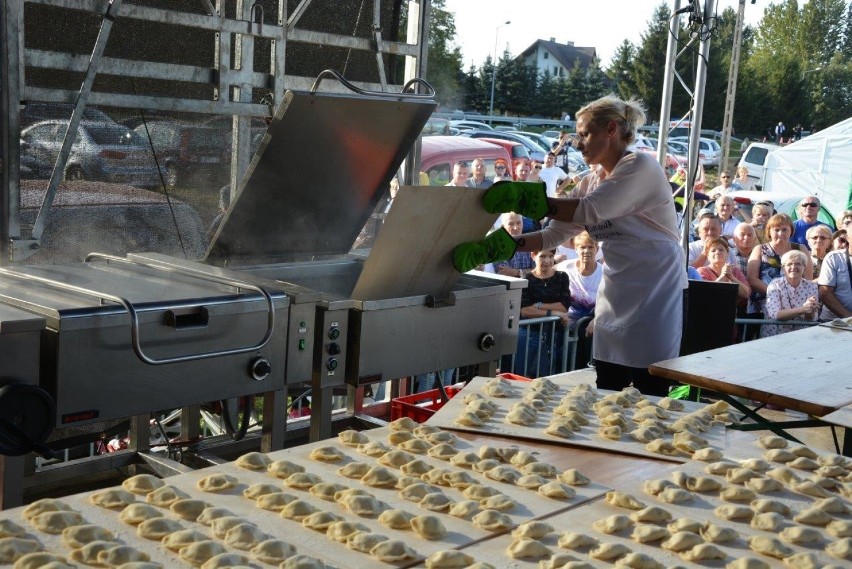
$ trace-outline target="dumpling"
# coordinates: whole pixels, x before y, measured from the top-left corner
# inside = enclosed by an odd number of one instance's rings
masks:
[[[570,499],[576,497],[576,491],[568,485],[554,480],[541,485],[537,490],[538,493],[546,497],[554,499]]]
[[[199,567],[213,557],[222,553],[226,553],[226,549],[216,541],[207,540],[192,543],[184,547],[179,550],[179,557],[194,566]]]
[[[52,553],[42,552],[33,552],[22,555],[16,562],[13,569],[44,569],[49,567],[51,569],[73,569],[74,565],[70,565],[64,557]]]
[[[438,517],[433,515],[420,515],[412,518],[410,521],[411,528],[421,537],[428,540],[433,540],[442,539],[447,533],[447,529]]]
[[[196,521],[197,517],[210,505],[202,500],[188,498],[179,500],[173,503],[169,507],[170,511],[172,512],[182,519],[189,521]]]
[[[466,471],[453,471],[444,475],[443,479],[446,484],[453,488],[464,489],[475,484],[479,481]]]
[[[411,528],[411,521],[415,516],[407,511],[400,509],[387,509],[380,514],[378,518],[379,523],[380,523],[391,529],[406,530]]]
[[[779,533],[779,537],[782,541],[793,544],[809,544],[821,542],[824,538],[821,532],[812,528],[797,526],[791,526],[785,528]]]
[[[551,422],[544,430],[546,434],[566,439],[575,437],[575,431],[563,424]]]
[[[741,486],[731,485],[722,490],[719,495],[720,498],[726,501],[733,502],[750,502],[757,498],[755,492],[750,489]],[[767,481],[772,479],[763,479]],[[760,479],[752,479],[755,480],[762,480]]]
[[[379,543],[372,548],[369,553],[373,558],[386,563],[391,563],[417,557],[417,552],[400,540],[387,540]]]
[[[277,565],[296,554],[296,548],[287,542],[277,539],[270,539],[262,542],[254,546],[250,551],[251,555],[261,562],[272,565]]]
[[[784,489],[784,485],[780,482],[772,478],[753,478],[745,482],[745,487],[757,493],[768,493],[780,491]]]
[[[368,440],[368,441],[357,446],[357,450],[362,454],[376,458],[380,457],[391,450],[391,448],[382,442],[377,440]]]
[[[372,549],[378,544],[388,540],[389,538],[383,535],[365,532],[356,532],[356,533],[348,537],[346,541],[346,546],[355,551],[369,554]]]
[[[308,489],[322,481],[322,479],[316,474],[305,472],[297,472],[292,474],[284,480],[284,484],[289,487],[299,489]]]
[[[260,509],[268,511],[279,512],[288,504],[297,499],[295,496],[280,491],[262,495],[256,499],[255,504]]]
[[[666,488],[657,495],[658,499],[667,503],[679,503],[689,501],[694,497],[693,493],[681,488],[673,487]]]
[[[702,522],[691,518],[684,517],[680,517],[667,525],[667,529],[672,533],[677,533],[681,531],[687,531],[692,533],[699,534],[701,529],[703,526]]]
[[[420,459],[417,459],[401,466],[400,470],[404,475],[417,476],[421,476],[432,469],[432,465]]]
[[[595,538],[586,534],[572,531],[568,531],[561,534],[557,542],[558,546],[564,549],[571,549],[575,550],[580,548],[594,546],[598,544],[598,540]]]
[[[280,564],[279,569],[327,569],[327,565],[318,559],[305,554],[297,554],[286,559]]]
[[[147,504],[137,503],[126,506],[119,515],[119,519],[123,522],[130,525],[137,525],[149,519],[161,517],[163,516],[162,512],[156,508]]]
[[[424,562],[427,569],[440,569],[463,568],[468,567],[474,563],[475,559],[469,555],[461,551],[455,550],[444,550],[433,553]]]
[[[225,552],[214,556],[207,560],[201,567],[201,569],[227,569],[248,567],[250,562],[249,558],[242,554]]]
[[[498,490],[490,486],[487,486],[475,484],[470,486],[463,490],[462,494],[468,499],[480,501],[489,497],[500,493]]]
[[[788,463],[793,461],[797,458],[795,454],[783,448],[774,448],[764,452],[763,456],[768,461],[782,463]]]
[[[196,487],[200,490],[207,492],[221,492],[230,489],[237,485],[238,481],[236,477],[227,474],[219,473],[215,473],[204,477],[197,482]]]
[[[343,444],[350,447],[358,447],[359,445],[368,443],[371,439],[362,433],[351,429],[342,431],[338,435],[339,441]]]
[[[318,509],[309,502],[297,499],[292,501],[286,505],[282,509],[280,513],[281,517],[301,522],[304,518],[318,511]]]
[[[484,509],[491,509],[499,511],[505,511],[513,509],[517,504],[513,499],[508,496],[501,494],[497,494],[488,498],[487,498],[481,502],[481,507]]]
[[[462,500],[451,505],[448,511],[449,514],[455,517],[466,519],[480,510],[481,503],[476,500]]]
[[[393,487],[397,481],[397,476],[395,475],[386,468],[382,466],[372,466],[361,478],[361,482],[366,485],[374,487]]]
[[[478,463],[472,466],[472,470],[476,472],[484,473],[500,465],[500,460],[496,459],[483,459]]]
[[[514,525],[513,520],[506,515],[494,510],[483,510],[472,517],[471,521],[475,526],[488,531],[498,531],[510,528]]]
[[[334,501],[335,494],[340,491],[347,488],[341,484],[329,482],[322,482],[312,486],[309,491],[313,495],[323,500],[330,501]]]
[[[675,488],[676,484],[672,481],[665,479],[652,479],[644,482],[643,487],[643,491],[648,494],[656,496],[657,495],[667,488]]]
[[[835,520],[826,525],[826,531],[831,535],[838,538],[847,537],[852,537],[852,522],[845,520]]]
[[[636,522],[661,523],[670,521],[672,518],[672,514],[666,509],[656,506],[648,506],[631,514],[631,519]]]
[[[513,541],[509,546],[506,551],[509,556],[516,559],[545,557],[551,555],[551,550],[539,541],[535,539],[525,538],[520,538]]]
[[[747,542],[751,550],[761,554],[780,559],[784,559],[793,555],[795,551],[782,543],[776,538],[767,536],[757,535],[747,537]]]
[[[165,485],[165,484],[161,479],[149,474],[138,474],[123,481],[121,485],[124,489],[135,494],[145,495]]]
[[[701,543],[690,549],[680,552],[681,559],[682,558],[689,561],[698,561],[718,559],[727,559],[727,554],[722,550],[713,544],[707,543]]]
[[[458,453],[452,445],[445,443],[440,443],[435,445],[427,451],[427,455],[436,459],[448,461]]]
[[[271,538],[253,524],[249,523],[242,523],[233,527],[226,532],[224,539],[225,544],[236,549],[246,551],[251,549],[258,544]]]
[[[620,543],[602,543],[590,550],[588,555],[594,559],[602,560],[606,561],[618,559],[632,552],[628,547]]]
[[[489,470],[484,473],[486,477],[499,482],[503,482],[513,484],[522,475],[514,468],[507,465],[500,465]]]
[[[432,511],[442,511],[448,509],[453,502],[453,500],[441,492],[433,492],[423,496],[418,503],[422,508]]]
[[[371,531],[368,527],[360,523],[347,521],[341,521],[331,524],[328,528],[326,532],[327,537],[337,542],[345,543],[349,536],[358,532],[367,532]]]
[[[412,432],[416,437],[424,439],[430,435],[442,432],[440,427],[438,427],[431,425],[419,425],[413,429]]]
[[[412,438],[414,439],[409,440],[398,445],[399,449],[418,454],[423,454],[427,452],[433,445],[422,439]]]
[[[209,536],[201,532],[194,529],[186,529],[170,533],[161,540],[161,544],[167,549],[171,551],[177,552],[183,547],[195,542],[209,540]]]
[[[372,496],[362,495],[351,495],[338,502],[342,506],[352,513],[361,516],[370,516],[377,515],[387,507],[383,503]]]
[[[419,424],[409,417],[403,417],[390,422],[388,426],[389,426],[392,431],[412,431],[418,427],[419,427]]]
[[[817,507],[812,507],[801,511],[792,518],[798,523],[820,526],[826,526],[834,519],[824,511]]]
[[[766,449],[785,449],[788,445],[788,441],[784,438],[777,435],[772,434],[768,434],[760,437],[758,440],[759,445]]]
[[[756,472],[765,472],[771,469],[772,465],[765,460],[758,458],[751,458],[740,461],[740,463],[743,468],[747,468]]]
[[[18,537],[6,537],[0,539],[0,563],[5,564],[11,564],[22,556],[41,550],[41,545],[38,541],[31,539],[25,539]],[[115,546],[116,544],[105,541],[92,541],[91,543],[103,544],[107,546]]]
[[[101,526],[88,524],[84,525],[74,526],[67,528],[62,531],[62,540],[70,549],[76,549],[81,547],[90,542],[97,541],[112,541],[116,538],[113,532]]]
[[[332,523],[343,521],[344,518],[332,512],[324,512],[316,512],[302,519],[302,525],[307,528],[325,532]]]
[[[573,486],[583,486],[591,483],[591,479],[584,475],[575,468],[566,470],[557,476],[558,480],[566,484]]]
[[[334,501],[339,503],[351,496],[357,495],[366,496],[375,496],[365,490],[358,488],[347,488],[334,493]]]
[[[685,531],[681,531],[673,534],[666,540],[661,543],[662,548],[670,551],[679,552],[691,549],[697,545],[703,543],[703,539],[698,535],[694,533]]]
[[[521,538],[540,539],[545,537],[555,530],[553,526],[545,522],[532,520],[522,524],[512,531],[512,536],[515,538]]]
[[[26,529],[13,521],[8,519],[0,519],[0,538],[15,537],[23,537],[27,534]]]
[[[620,440],[622,432],[622,428],[616,425],[609,426],[602,427],[598,430],[598,434],[602,437],[611,440]]]
[[[558,471],[555,466],[545,462],[533,462],[522,466],[521,471],[527,474],[536,474],[548,478],[556,478]]]
[[[732,504],[724,504],[715,508],[714,512],[717,517],[726,520],[744,520],[749,521],[753,517],[755,513],[751,508]]]
[[[133,547],[126,545],[118,545],[120,546],[108,548],[99,552],[97,556],[98,564],[110,567],[117,567],[135,561],[151,561],[148,554]]]
[[[754,515],[750,523],[750,527],[763,530],[777,533],[783,526],[785,523],[785,518],[776,512],[767,512]]]
[[[669,538],[671,534],[666,528],[650,525],[641,524],[636,526],[631,534],[631,539],[640,543],[647,543],[667,539]]]
[[[723,459],[723,454],[717,449],[712,447],[708,447],[695,451],[692,455],[692,459],[707,462],[712,462],[719,461]]]
[[[417,459],[417,456],[407,451],[396,449],[388,452],[381,456],[378,461],[382,465],[394,468],[399,468],[403,465],[411,462]]]
[[[367,463],[355,462],[351,462],[342,467],[337,470],[337,473],[347,478],[360,479],[370,470],[371,466]]]
[[[811,480],[808,480],[792,484],[791,487],[796,492],[810,496],[820,498],[827,498],[832,496],[832,494]]]
[[[448,461],[455,466],[466,468],[472,467],[472,465],[478,463],[481,459],[477,453],[470,451],[461,451],[453,455]]]
[[[455,423],[458,425],[470,427],[477,427],[482,426],[486,423],[475,413],[470,411],[464,411],[456,418]]]
[[[761,474],[750,469],[739,467],[737,468],[732,468],[726,472],[725,476],[728,481],[734,484],[742,484],[751,478],[760,477]]]
[[[534,425],[537,419],[537,414],[532,410],[522,407],[515,407],[510,410],[505,417],[505,421],[512,424],[527,426]]]
[[[645,504],[636,499],[635,497],[628,493],[617,491],[611,491],[606,494],[605,500],[608,504],[619,507],[634,510],[639,510],[645,507]]]
[[[763,498],[753,500],[750,504],[755,513],[777,512],[778,513],[785,516],[789,516],[791,512],[789,507],[785,503],[778,500]]]
[[[278,460],[270,463],[267,468],[267,473],[277,478],[286,479],[294,473],[305,472],[305,468],[298,464],[285,460]]]
[[[65,529],[69,527],[86,524],[86,522],[80,513],[73,511],[49,511],[36,515],[29,520],[35,528],[45,533],[59,535]]]
[[[147,494],[146,498],[146,502],[152,505],[165,508],[168,507],[175,502],[182,499],[190,498],[190,496],[180,489],[170,485],[164,485]]]
[[[820,463],[810,458],[806,457],[799,457],[794,460],[788,463],[789,467],[798,469],[803,470],[816,470],[820,467]]]
[[[126,490],[120,489],[107,489],[91,494],[89,500],[91,503],[106,509],[113,509],[122,508],[137,501],[134,494]]]
[[[230,529],[246,522],[245,518],[238,516],[223,516],[212,521],[211,526],[211,530],[216,537],[223,540],[225,536]]]
[[[784,484],[789,485],[800,483],[802,480],[793,470],[787,467],[777,467],[766,472],[765,475]]]
[[[725,543],[737,540],[739,536],[738,532],[735,529],[723,526],[716,525],[711,522],[706,522],[702,527],[699,534],[705,541],[713,543]]]
[[[725,460],[721,460],[708,464],[704,469],[706,473],[710,474],[721,475],[726,474],[730,470],[737,467],[737,463],[732,462]]]
[[[645,445],[646,449],[651,452],[668,456],[681,456],[683,453],[671,443],[663,439],[657,439]]]
[[[764,561],[760,559],[752,557],[741,557],[729,563],[724,567],[727,569],[770,569],[770,565]]]
[[[162,517],[158,518],[154,518],[144,521],[137,526],[137,535],[145,539],[160,541],[166,536],[177,531],[184,529],[183,525],[178,521]]]
[[[611,534],[619,532],[632,526],[634,524],[627,515],[615,514],[595,521],[592,525],[594,529],[602,533]]]
[[[814,507],[818,508],[825,512],[833,514],[848,514],[850,510],[845,501],[838,497],[832,497],[830,498],[825,498],[817,502]]]
[[[837,540],[825,547],[825,551],[831,556],[840,559],[847,559],[852,557],[852,538],[843,538],[838,540]]]
[[[266,454],[258,452],[250,452],[240,456],[235,462],[236,466],[249,470],[258,471],[262,471],[266,470],[272,461]]]

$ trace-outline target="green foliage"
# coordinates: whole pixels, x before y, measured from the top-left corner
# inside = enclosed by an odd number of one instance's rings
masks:
[[[445,10],[445,0],[433,0],[431,6],[431,18],[429,24],[429,49],[426,74],[426,78],[435,88],[438,102],[449,107],[458,107],[464,102],[465,93],[461,90],[464,74],[462,70],[462,56],[460,48],[453,44],[456,36],[456,29],[453,14]]]

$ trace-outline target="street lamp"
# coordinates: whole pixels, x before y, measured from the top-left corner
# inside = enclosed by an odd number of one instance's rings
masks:
[[[497,50],[499,31],[501,27],[511,24],[511,20],[504,23],[496,27],[495,32],[495,42],[494,55],[492,74],[491,90],[489,110],[489,117],[493,116],[493,111],[497,64]],[[489,124],[493,123],[493,119],[489,119]]]

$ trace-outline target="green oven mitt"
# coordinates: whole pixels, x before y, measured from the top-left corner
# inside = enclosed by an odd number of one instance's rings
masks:
[[[504,261],[510,259],[517,249],[517,241],[502,227],[493,232],[480,242],[468,242],[458,245],[455,249],[453,255],[453,262],[455,269],[462,273],[472,270],[486,263]]]
[[[503,213],[514,212],[534,220],[541,220],[549,213],[549,206],[547,201],[546,184],[542,182],[498,181],[491,186],[485,193],[482,199],[484,209],[490,213]]]

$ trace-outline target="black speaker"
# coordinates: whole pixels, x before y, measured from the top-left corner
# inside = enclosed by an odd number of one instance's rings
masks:
[[[689,287],[685,298],[684,315],[684,324],[680,355],[687,355],[730,345],[734,343],[736,310],[738,284],[706,281],[689,280]]]

